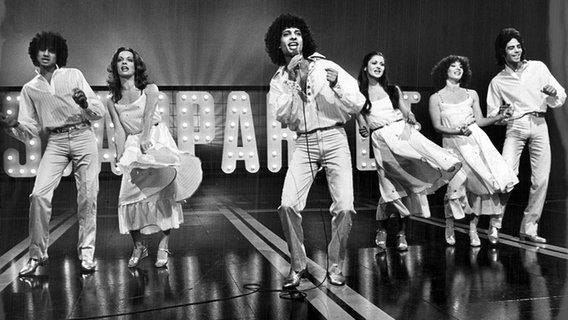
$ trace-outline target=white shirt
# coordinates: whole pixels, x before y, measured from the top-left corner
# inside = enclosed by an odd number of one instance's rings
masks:
[[[513,108],[513,117],[522,115],[527,112],[546,112],[548,106],[553,108],[562,106],[566,99],[566,93],[564,89],[552,75],[544,63],[537,61],[525,61],[519,72],[515,72],[508,65],[492,79],[488,89],[487,100],[487,116],[492,117],[498,114],[500,106],[504,104],[510,104]],[[557,90],[556,96],[552,97],[540,91],[544,86],[549,84]]]
[[[39,74],[23,86],[20,95],[18,118],[20,125],[10,131],[18,139],[25,142],[40,133],[47,133],[49,130],[67,125],[77,124],[87,120],[96,120],[102,118],[105,112],[105,107],[95,94],[80,71],[73,68],[58,68],[53,72],[50,83],[46,78]],[[85,92],[88,103],[88,109],[82,109],[72,98],[74,88],[78,88]]]
[[[302,92],[298,82],[290,81],[285,66],[281,66],[271,80],[268,101],[269,108],[277,120],[287,125],[290,130],[302,133],[317,129],[346,123],[352,115],[358,113],[365,102],[364,96],[360,93],[356,79],[332,61],[327,60],[321,54],[315,53],[308,58],[309,62],[305,96]],[[326,68],[332,68],[339,72],[336,85],[332,88],[327,80]]]

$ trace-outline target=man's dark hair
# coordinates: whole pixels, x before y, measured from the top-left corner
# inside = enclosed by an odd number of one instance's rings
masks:
[[[28,52],[34,66],[39,66],[39,63],[37,59],[38,52],[47,49],[51,52],[55,53],[56,57],[56,62],[57,66],[62,67],[67,64],[68,52],[68,48],[65,39],[58,33],[54,32],[50,32],[42,31],[44,32],[37,33],[31,41],[29,45]]]
[[[265,35],[265,49],[274,64],[281,66],[287,63],[280,47],[280,40],[282,35],[282,31],[288,28],[296,28],[300,30],[302,36],[303,44],[302,55],[306,58],[316,52],[317,46],[309,27],[303,18],[290,14],[282,14],[274,20],[268,29],[267,33]]]
[[[499,66],[504,66],[506,62],[505,60],[506,54],[506,48],[507,44],[512,39],[516,39],[521,44],[522,52],[521,57],[521,61],[525,59],[526,49],[525,49],[523,37],[521,36],[520,32],[513,28],[505,28],[499,33],[495,41],[495,57]]]

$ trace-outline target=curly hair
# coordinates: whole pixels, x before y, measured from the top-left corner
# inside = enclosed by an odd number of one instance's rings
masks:
[[[117,66],[119,54],[124,51],[130,52],[133,54],[135,70],[134,76],[135,80],[135,85],[138,89],[142,90],[150,83],[148,79],[147,70],[146,65],[140,55],[134,50],[130,48],[126,47],[119,47],[112,57],[111,63],[107,68],[109,75],[107,81],[108,86],[110,92],[112,96],[112,101],[116,103],[121,100],[122,96],[122,88]]]
[[[383,53],[376,51],[372,51],[365,55],[363,59],[361,67],[357,78],[360,92],[363,94],[366,99],[365,103],[361,111],[362,114],[369,114],[371,109],[372,105],[370,101],[368,92],[369,82],[366,68],[369,61],[375,56],[380,56],[384,58]],[[382,76],[378,79],[378,83],[381,85],[388,95],[394,108],[397,109],[399,108],[399,98],[400,96],[399,91],[396,85],[391,84],[386,73],[386,67]]]
[[[456,55],[450,55],[440,60],[440,61],[435,64],[431,72],[432,81],[437,91],[441,89],[441,88],[445,87],[448,76],[448,70],[451,65],[455,62],[459,62],[462,66],[463,72],[462,76],[459,82],[462,87],[468,84],[472,76],[472,73],[468,57]]]
[[[316,52],[317,46],[310,28],[303,18],[290,14],[282,14],[273,21],[265,35],[265,49],[273,63],[279,66],[285,65],[286,61],[283,53],[280,47],[281,41],[282,31],[288,28],[296,28],[300,30],[302,36],[303,44],[302,55],[306,58]]]
[[[42,32],[36,34],[29,44],[28,53],[31,59],[34,66],[39,66],[39,62],[37,58],[39,52],[47,49],[51,52],[55,53],[56,57],[56,62],[57,66],[62,67],[67,64],[68,54],[68,47],[66,41],[59,33],[42,31]]]
[[[513,39],[517,39],[517,40],[521,45],[522,50],[521,57],[521,61],[525,59],[526,49],[524,43],[523,37],[521,36],[520,32],[513,28],[506,28],[501,30],[497,37],[495,41],[495,56],[498,66],[504,66],[506,62],[505,60],[506,54],[506,47],[509,42]]]

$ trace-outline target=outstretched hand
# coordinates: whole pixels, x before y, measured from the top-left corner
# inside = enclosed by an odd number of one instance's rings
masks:
[[[14,116],[8,115],[4,115],[4,113],[0,111],[0,126],[3,128],[12,128],[18,126],[18,122],[16,117]]]

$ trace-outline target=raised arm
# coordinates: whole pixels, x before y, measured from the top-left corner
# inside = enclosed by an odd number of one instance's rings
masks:
[[[543,72],[547,78],[546,85],[540,90],[547,95],[546,102],[549,107],[554,108],[562,106],[565,102],[567,96],[565,90],[554,77],[546,66],[547,65],[541,64],[544,70]]]
[[[275,118],[280,122],[288,126],[290,130],[295,131],[299,129],[301,113],[300,115],[301,107],[303,102],[300,93],[301,91],[298,84],[294,81],[288,80],[286,74],[277,73],[270,83],[270,90],[268,96],[268,102],[269,112],[273,113]],[[282,68],[279,72],[284,72]]]
[[[334,91],[336,98],[340,101],[344,111],[350,114],[358,114],[365,102],[365,98],[359,89],[357,80],[338,65],[328,60],[327,62],[325,70],[327,74],[327,79],[332,90]]]
[[[79,79],[79,86],[75,89],[79,89],[73,95],[74,99],[81,108],[84,115],[86,119],[91,120],[96,120],[101,119],[104,115],[105,111],[105,107],[89,85],[81,72],[77,69],[77,75]]]

